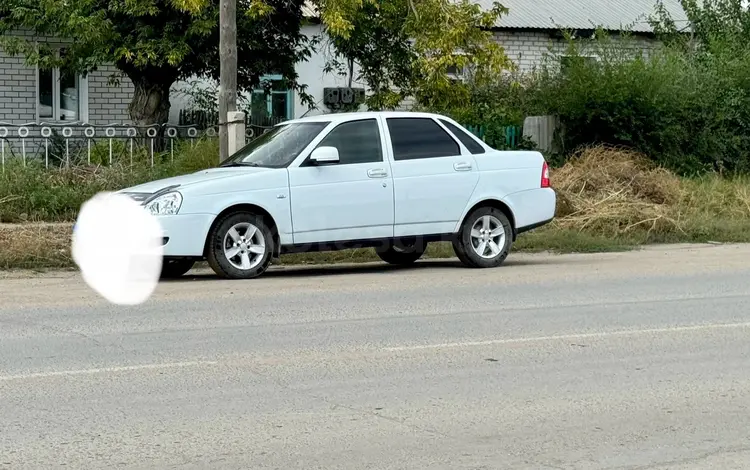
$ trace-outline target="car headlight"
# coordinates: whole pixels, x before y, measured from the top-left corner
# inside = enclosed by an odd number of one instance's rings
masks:
[[[176,215],[180,209],[183,199],[182,195],[178,192],[174,191],[159,196],[145,204],[145,208],[153,215],[157,216],[172,215]]]

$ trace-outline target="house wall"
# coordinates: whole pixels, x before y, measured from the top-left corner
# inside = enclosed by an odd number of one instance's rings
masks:
[[[551,54],[564,54],[567,44],[563,39],[553,38],[548,31],[521,30],[505,30],[494,32],[495,40],[504,47],[506,55],[516,64],[521,72],[528,72],[541,65],[545,57]],[[628,43],[617,37],[611,37],[615,44],[620,43],[624,48],[636,51],[641,50],[647,53],[659,45],[659,41],[643,36],[633,36]],[[597,56],[596,51],[581,51],[587,55]]]
[[[37,73],[35,66],[26,66],[24,56],[10,56],[0,48],[0,121],[15,124],[37,122]],[[129,120],[127,108],[132,95],[133,87],[128,78],[123,78],[118,86],[109,86],[108,79],[116,70],[112,65],[102,67],[88,75],[87,79],[82,81],[79,99],[88,104],[88,123],[95,125],[125,122]],[[31,33],[18,32],[17,35],[34,37]]]
[[[134,88],[130,80],[126,77],[119,77],[119,84],[115,86],[108,83],[111,76],[119,71],[112,65],[105,65],[89,75],[88,82],[89,122],[96,125],[101,125],[130,122],[128,107],[132,99]]]
[[[326,73],[325,69],[326,65],[334,55],[329,44],[323,39],[317,46],[316,50],[307,61],[299,62],[296,66],[299,83],[307,85],[306,92],[312,98],[318,109],[309,110],[308,106],[303,103],[299,93],[292,92],[292,118],[298,118],[304,115],[310,116],[328,112],[323,103],[323,89],[329,87],[343,87],[348,85],[348,78],[333,72]],[[170,96],[171,106],[169,123],[177,124],[179,120],[179,111],[190,107],[190,98],[182,90],[191,87],[207,88],[212,85],[209,80],[193,77],[185,81],[178,82],[173,86]],[[301,32],[310,39],[323,35],[323,29],[321,25],[314,24],[302,25]],[[365,84],[354,80],[351,86],[366,88]],[[358,76],[359,70],[355,63],[354,72],[354,77]]]
[[[323,89],[330,87],[348,87],[348,77],[339,75],[335,72],[326,73],[325,69],[327,62],[335,58],[343,63],[341,56],[337,57],[332,48],[323,35],[323,26],[315,24],[302,26],[302,33],[309,38],[318,37],[323,37],[322,41],[318,44],[316,53],[313,53],[307,61],[299,63],[296,68],[300,82],[307,85],[307,94],[311,95],[318,109],[308,112],[308,106],[303,104],[298,94],[294,93],[294,117],[302,117],[307,111],[307,116],[324,113],[328,111],[323,102]],[[355,63],[354,68],[354,80],[351,86],[357,88],[365,88],[366,93],[370,92],[365,83],[355,80],[361,71]]]
[[[0,122],[17,123],[28,123],[36,120],[36,72],[34,68],[25,66],[23,57],[12,57],[6,54],[0,48]]]

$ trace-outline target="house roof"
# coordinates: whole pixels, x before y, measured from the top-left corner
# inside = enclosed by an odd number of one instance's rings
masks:
[[[649,17],[655,13],[658,0],[498,0],[509,12],[502,16],[495,25],[499,28],[524,29],[594,29],[599,27],[609,30],[626,30],[634,32],[651,32],[652,29],[648,22]],[[661,0],[678,27],[687,26],[687,17],[678,0]],[[479,0],[479,4],[488,9],[492,7],[493,0]]]
[[[688,26],[687,17],[678,0],[500,0],[498,1],[510,11],[498,20],[496,27],[502,29],[594,29],[600,27],[612,31],[627,30],[634,32],[651,32],[652,28],[648,22],[649,17],[655,13],[657,2],[662,2],[679,28]],[[303,15],[309,19],[318,18],[318,11],[308,0],[303,6]],[[493,0],[475,0],[485,9],[493,8]]]

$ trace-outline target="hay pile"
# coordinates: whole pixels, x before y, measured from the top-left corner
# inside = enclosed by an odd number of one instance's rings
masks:
[[[643,155],[621,148],[598,146],[583,149],[573,155],[563,167],[554,171],[552,175],[552,184],[558,195],[558,203],[555,224],[561,227],[594,232],[605,235],[615,235],[638,230],[647,232],[680,230],[678,205],[684,196],[679,177],[662,168],[657,168]]]

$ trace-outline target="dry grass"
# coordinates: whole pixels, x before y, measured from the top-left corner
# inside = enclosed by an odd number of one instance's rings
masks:
[[[552,179],[559,198],[555,227],[611,237],[619,237],[643,242],[658,241],[704,241],[714,233],[719,241],[750,241],[747,231],[750,227],[750,185],[746,178],[722,178],[714,174],[698,179],[683,179],[662,168],[656,167],[644,156],[626,149],[599,146],[581,150],[562,167],[553,172]]]
[[[680,230],[679,220],[674,217],[673,207],[681,201],[684,193],[680,178],[661,168],[654,167],[648,159],[629,150],[605,147],[594,147],[579,151],[561,168],[553,172],[553,183],[559,197],[556,225],[560,227],[594,232],[610,236],[615,236],[637,230],[656,231]]]
[[[604,147],[583,149],[563,167],[553,171],[552,180],[558,195],[557,217],[553,224],[520,236],[514,248],[518,251],[584,252],[622,250],[645,243],[664,242],[750,242],[750,178],[724,178],[712,175],[697,179],[682,179],[663,169],[655,167],[644,157],[628,150]],[[50,268],[67,267],[72,264],[69,250],[71,223],[47,224],[0,225],[0,269],[17,268]],[[290,255],[282,258],[282,264],[314,264],[373,261],[378,259],[371,248],[337,252]],[[437,258],[453,257],[452,247],[446,243],[430,244],[426,257]],[[0,196],[0,209],[15,196]],[[82,174],[76,176],[90,182],[97,174]],[[66,175],[66,183],[72,175]]]
[[[71,224],[22,224],[18,225],[0,224],[0,269],[19,269],[60,268],[72,266],[70,250]]]
[[[45,224],[37,223],[27,224],[0,224],[0,270],[9,269],[42,269],[69,268],[73,266],[70,248],[71,224],[65,223]],[[632,245],[620,240],[615,240],[567,230],[544,228],[521,236],[514,246],[514,251],[531,252],[545,251],[564,252],[597,252],[629,249]],[[353,249],[334,252],[293,254],[283,256],[277,263],[287,265],[311,265],[380,261],[373,249]],[[451,244],[446,242],[430,244],[424,257],[434,259],[453,258],[454,254]]]

